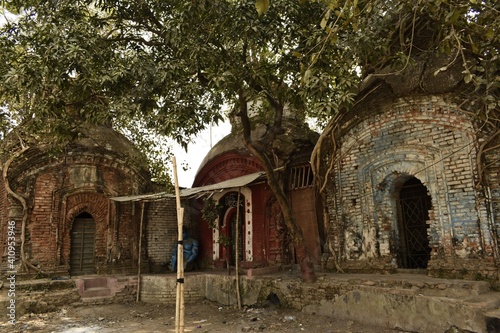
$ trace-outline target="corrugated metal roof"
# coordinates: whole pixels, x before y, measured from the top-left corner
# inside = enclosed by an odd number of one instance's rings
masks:
[[[212,184],[200,187],[190,188],[180,190],[180,197],[190,197],[207,192],[220,191],[226,189],[242,187],[255,182],[265,180],[265,172],[258,172],[231,179],[214,184]],[[117,202],[136,201],[149,201],[160,200],[164,198],[174,198],[175,194],[168,192],[161,192],[157,193],[131,196],[110,197],[110,199]]]
[[[131,196],[110,197],[110,201],[111,200],[119,202],[136,201],[151,201],[158,200],[169,197],[175,198],[175,194],[173,194],[170,192],[158,192],[160,193],[147,194]]]

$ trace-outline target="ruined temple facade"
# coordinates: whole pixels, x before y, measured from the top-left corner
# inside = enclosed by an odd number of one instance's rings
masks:
[[[413,64],[401,74],[380,76],[366,80],[355,107],[340,114],[329,151],[324,155],[323,164],[333,164],[327,188],[329,216],[328,234],[341,268],[350,271],[392,271],[397,269],[426,270],[430,275],[437,276],[497,279],[499,211],[499,181],[498,140],[494,134],[498,129],[485,122],[479,121],[470,108],[466,110],[463,101],[467,99],[467,88],[463,83],[460,66],[449,66],[447,70],[436,75],[437,69],[451,63],[450,59],[433,58]]]
[[[82,130],[81,136],[60,151],[51,151],[43,145],[31,148],[13,160],[7,172],[7,177],[11,190],[25,198],[27,214],[23,224],[23,203],[8,193],[3,178],[0,182],[0,250],[2,254],[2,271],[13,269],[7,265],[8,247],[8,224],[15,224],[16,269],[19,273],[40,271],[44,273],[71,275],[135,272],[137,262],[140,212],[134,205],[116,203],[108,199],[114,196],[144,193],[151,190],[150,176],[139,152],[127,139],[110,128],[102,126],[88,126]],[[22,253],[28,265],[22,264]]]
[[[498,280],[500,212],[500,132],[495,124],[478,118],[474,106],[464,103],[469,97],[460,65],[449,65],[452,59],[426,57],[418,58],[402,72],[390,71],[369,77],[363,83],[353,108],[341,110],[334,120],[333,133],[324,133],[330,142],[321,141],[321,169],[326,177],[325,192],[319,195],[313,181],[310,158],[319,136],[305,125],[302,119],[286,118],[284,126],[285,131],[274,143],[273,151],[286,161],[279,169],[297,223],[303,232],[309,253],[316,265],[352,272],[426,271],[431,276]],[[0,272],[9,271],[9,226],[15,225],[15,270],[21,272],[43,272],[51,275],[120,274],[137,273],[140,261],[142,272],[166,273],[177,238],[177,207],[173,193],[156,194],[144,158],[126,138],[104,125],[84,128],[81,136],[60,151],[52,151],[43,145],[32,147],[13,160],[6,173],[9,184],[0,179]],[[297,262],[278,203],[268,185],[261,163],[245,149],[239,124],[233,124],[233,131],[208,152],[198,171],[193,184],[199,191],[188,191],[182,202],[185,209],[184,224],[200,242],[199,267],[208,268],[234,264],[238,260],[242,268],[288,265]],[[214,200],[218,210],[214,228],[203,219],[201,213],[208,195]],[[265,125],[257,125],[252,133],[257,136],[266,130]],[[26,216],[22,201],[7,192],[8,187],[24,199]],[[239,227],[235,228],[239,205]],[[217,191],[209,188],[217,184]]]
[[[213,147],[202,163],[197,173],[193,187],[199,187],[221,183],[228,184],[222,190],[211,193],[211,199],[215,201],[218,216],[214,226],[210,226],[200,214],[198,221],[198,233],[201,247],[200,262],[209,267],[221,267],[227,264],[234,265],[237,259],[241,267],[248,268],[275,266],[295,263],[297,259],[292,245],[288,236],[279,205],[267,183],[262,165],[256,158],[250,155],[244,146],[241,131],[237,124],[233,124],[233,131]],[[284,173],[284,186],[298,225],[302,229],[309,253],[315,263],[320,264],[324,236],[321,216],[318,212],[318,202],[313,184],[313,177],[309,162],[310,156],[318,135],[309,129],[302,121],[288,118],[284,126],[287,132],[277,138],[274,144],[274,151],[288,161],[285,168],[277,172]],[[202,199],[191,201],[202,210],[204,203]],[[258,125],[253,134],[258,135],[266,128],[262,125]],[[238,229],[236,221],[238,198],[240,207]],[[251,176],[246,183],[241,183],[242,176]],[[230,244],[226,246],[222,240],[230,240]],[[238,242],[238,252],[236,246]]]

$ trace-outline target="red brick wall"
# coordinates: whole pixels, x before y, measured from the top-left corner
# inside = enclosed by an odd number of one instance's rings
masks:
[[[43,269],[53,268],[58,265],[57,256],[57,242],[59,214],[56,204],[56,190],[60,185],[61,179],[60,175],[54,172],[49,172],[38,176],[35,182],[32,200],[32,209],[30,213],[30,220],[27,229],[30,236],[30,245],[32,250],[29,259],[33,264],[45,268]]]
[[[266,184],[259,184],[251,187],[253,208],[252,210],[253,216],[253,242],[254,266],[263,266],[269,264],[268,242],[272,241],[268,238],[271,236],[268,229],[269,225],[269,217],[267,213],[267,203],[273,195],[268,185]]]

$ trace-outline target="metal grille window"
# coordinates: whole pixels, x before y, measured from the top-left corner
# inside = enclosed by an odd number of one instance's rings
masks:
[[[310,187],[313,185],[313,176],[312,171],[310,165],[304,165],[291,168],[289,176],[289,189],[298,189]]]

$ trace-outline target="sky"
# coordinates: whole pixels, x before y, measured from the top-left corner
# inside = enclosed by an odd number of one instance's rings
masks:
[[[193,141],[193,143],[188,145],[188,149],[187,153],[180,145],[175,145],[173,150],[176,160],[178,181],[180,187],[185,187],[189,188],[191,187],[201,162],[213,146],[224,137],[230,133],[231,127],[229,120],[216,126],[213,126],[211,130],[208,128],[200,133]],[[187,164],[187,171],[182,167]]]

